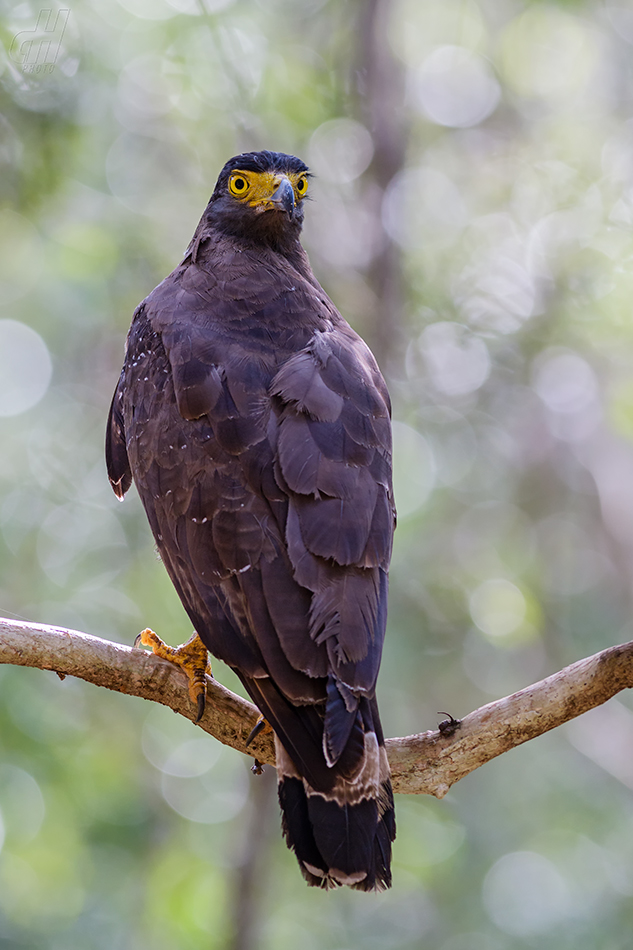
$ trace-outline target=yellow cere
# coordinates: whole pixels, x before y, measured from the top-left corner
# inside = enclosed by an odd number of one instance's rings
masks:
[[[235,197],[253,207],[267,203],[275,192],[284,177],[292,184],[296,200],[300,201],[306,195],[308,188],[308,177],[303,173],[293,173],[283,174],[269,171],[263,172],[255,172],[247,170],[235,170],[230,176],[228,184],[229,192]]]

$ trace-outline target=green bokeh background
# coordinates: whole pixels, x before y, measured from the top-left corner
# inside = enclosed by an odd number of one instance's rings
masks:
[[[268,147],[302,156],[315,169],[304,239],[317,275],[354,327],[373,344],[394,400],[396,497],[400,512],[391,580],[391,610],[379,692],[385,732],[397,736],[436,727],[440,708],[458,717],[604,647],[631,638],[633,555],[633,5],[620,2],[528,2],[524,0],[77,0],[44,16],[36,3],[0,3],[0,615],[66,626],[128,644],[146,624],[175,644],[191,631],[159,561],[135,492],[119,506],[107,483],[103,459],[104,424],[133,308],[180,259],[226,158],[242,150]],[[633,715],[627,695],[487,765],[452,789],[443,801],[399,795],[393,890],[380,895],[308,890],[281,839],[272,775],[251,777],[248,761],[165,709],[45,672],[0,666],[0,948],[39,950],[212,950],[383,950],[618,950],[630,947],[633,910]],[[217,678],[236,689],[231,672],[215,663]]]

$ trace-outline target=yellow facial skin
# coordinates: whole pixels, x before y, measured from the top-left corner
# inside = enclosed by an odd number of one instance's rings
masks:
[[[286,174],[271,172],[257,172],[236,170],[231,173],[228,184],[228,190],[233,197],[259,211],[271,210],[275,207],[271,199],[284,179],[288,180],[292,186],[297,204],[305,197],[308,189],[308,180],[305,173],[292,173]]]

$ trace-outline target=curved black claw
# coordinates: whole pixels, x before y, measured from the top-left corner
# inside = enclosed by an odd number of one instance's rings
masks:
[[[266,728],[266,721],[263,717],[260,718],[251,731],[246,741],[245,746],[248,747],[251,742]]]
[[[262,775],[264,770],[264,765],[256,758],[252,767],[251,768],[251,772],[256,775]]]
[[[204,713],[206,704],[206,694],[203,692],[198,695],[197,700],[197,710],[196,723],[200,721]]]
[[[133,644],[133,647],[139,649],[141,648],[141,645],[142,633],[139,633],[136,637]]]

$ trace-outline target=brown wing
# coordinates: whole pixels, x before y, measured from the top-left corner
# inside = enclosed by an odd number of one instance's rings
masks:
[[[329,690],[325,726],[325,749],[328,762],[336,762],[345,745],[353,722],[354,704],[349,697],[373,696],[380,661],[386,618],[387,575],[394,521],[391,481],[391,440],[388,399],[381,376],[367,347],[342,321],[330,332],[316,332],[308,347],[288,360],[273,380],[271,391],[276,401],[276,480],[288,497],[286,536],[295,581],[312,592],[309,627],[311,641],[327,646],[328,672],[338,690]]]

